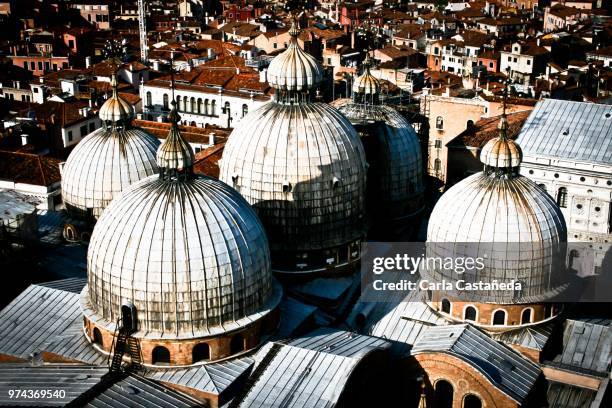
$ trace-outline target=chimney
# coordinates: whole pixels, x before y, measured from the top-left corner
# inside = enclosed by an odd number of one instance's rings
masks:
[[[209,135],[209,140],[208,144],[211,146],[215,145],[215,133],[213,132],[212,131]]]
[[[85,61],[85,68],[90,68],[91,64],[91,56],[86,56]]]

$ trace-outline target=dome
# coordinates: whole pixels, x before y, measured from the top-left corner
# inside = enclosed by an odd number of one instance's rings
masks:
[[[84,298],[86,316],[99,324],[110,325],[120,317],[122,305],[130,301],[137,310],[139,336],[173,339],[208,336],[245,326],[270,311],[278,300],[271,299],[273,287],[270,269],[270,258],[265,233],[256,215],[240,195],[226,185],[212,179],[200,177],[184,182],[166,181],[155,175],[138,182],[124,192],[121,197],[111,203],[94,228],[88,251],[88,291]]]
[[[382,105],[369,105],[357,103],[348,103],[338,107],[339,111],[347,117],[356,128],[360,135],[364,144],[369,165],[368,178],[369,185],[368,192],[374,194],[372,198],[376,203],[381,216],[394,219],[404,217],[421,209],[423,204],[422,195],[424,190],[423,181],[421,148],[419,140],[412,126],[400,113],[388,106]]]
[[[82,295],[82,306],[85,317],[92,324],[112,330],[125,305],[133,305],[136,312],[137,331],[133,336],[147,339],[179,340],[223,335],[252,325],[275,309],[280,300],[281,293],[271,274],[269,249],[264,229],[252,208],[235,190],[221,182],[207,177],[194,175],[191,168],[180,168],[185,163],[181,158],[185,151],[171,146],[184,146],[193,154],[173,121],[171,133],[159,149],[158,161],[169,165],[160,169],[160,174],[148,177],[131,186],[109,205],[95,226],[88,249],[88,285]]]
[[[370,70],[371,62],[368,54],[363,64],[365,68],[364,73],[355,79],[353,86],[353,92],[367,95],[376,94],[380,94],[380,81],[372,75]]]
[[[268,83],[274,88],[278,90],[297,91],[305,91],[314,88],[322,81],[323,75],[323,69],[319,62],[313,57],[300,48],[297,42],[298,31],[294,21],[290,31],[291,39],[288,48],[282,53],[275,57],[268,67],[267,74]]]
[[[99,118],[104,122],[109,122],[113,123],[118,122],[126,122],[131,121],[134,117],[134,108],[126,101],[118,96],[117,87],[117,79],[114,73],[111,78],[111,85],[113,88],[113,93],[111,97],[105,101],[99,111]]]
[[[69,213],[77,218],[91,216],[98,218],[104,209],[116,195],[133,183],[158,172],[156,161],[156,152],[159,145],[158,139],[138,128],[131,127],[131,116],[113,115],[109,113],[105,118],[102,127],[93,132],[78,143],[70,154],[63,168],[61,185],[63,201]],[[108,109],[121,105],[126,102],[116,97],[116,81],[115,79],[113,95],[104,105]],[[108,103],[114,99],[113,104]]]
[[[332,248],[358,239],[363,235],[365,179],[365,154],[359,137],[350,122],[334,108],[325,103],[306,103],[290,105],[271,102],[247,115],[233,131],[226,144],[220,165],[220,179],[236,188],[256,210],[267,230],[274,261],[274,250],[287,253]]]
[[[443,194],[432,211],[427,231],[428,255],[470,257],[487,255],[484,269],[477,274],[477,280],[500,280],[507,281],[514,279],[522,283],[523,288],[520,293],[496,291],[494,296],[501,303],[521,302],[526,299],[541,300],[563,284],[565,244],[567,240],[567,230],[563,215],[553,198],[531,180],[519,174],[517,167],[520,163],[520,147],[506,138],[502,117],[501,135],[487,144],[487,150],[483,149],[485,170],[462,180]],[[449,272],[441,272],[447,278],[458,279]],[[489,303],[493,295],[483,293]]]

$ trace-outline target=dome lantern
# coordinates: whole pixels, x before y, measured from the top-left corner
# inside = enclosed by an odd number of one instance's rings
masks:
[[[372,75],[371,70],[373,63],[368,53],[363,63],[364,71],[355,81],[353,85],[353,101],[357,103],[371,104],[375,104],[379,102],[380,88],[380,81]]]
[[[512,140],[508,138],[507,134],[509,126],[506,113],[507,91],[507,86],[505,87],[502,103],[502,113],[498,127],[499,131],[499,136],[489,141],[482,149],[480,155],[480,159],[485,167],[485,171],[491,171],[506,174],[509,178],[518,175],[518,168],[522,160],[522,152],[519,146]]]
[[[271,62],[267,72],[268,83],[275,89],[275,93],[274,100],[280,103],[293,104],[310,100],[310,93],[322,82],[323,76],[323,69],[321,65],[315,58],[304,51],[298,44],[298,38],[300,31],[294,19],[289,32],[291,38],[288,48]]]
[[[193,165],[195,161],[195,156],[193,150],[188,142],[183,138],[178,127],[178,122],[180,118],[176,108],[176,103],[173,97],[172,104],[172,109],[168,116],[171,122],[171,127],[167,137],[158,150],[156,159],[160,172],[160,178],[173,178],[179,177],[190,178],[193,174]]]
[[[118,82],[116,73],[112,73],[111,80],[112,94],[110,98],[106,100],[100,109],[99,116],[106,127],[127,127],[131,122],[134,117],[134,108],[126,101],[118,96]]]

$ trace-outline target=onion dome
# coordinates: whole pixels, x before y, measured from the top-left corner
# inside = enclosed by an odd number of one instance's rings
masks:
[[[278,91],[306,91],[314,88],[322,81],[323,75],[323,69],[321,65],[315,58],[304,51],[298,44],[297,39],[299,31],[294,20],[289,31],[291,38],[288,48],[274,59],[270,64],[267,71],[267,79],[269,84]]]
[[[245,199],[228,185],[210,178],[192,174],[193,152],[178,130],[175,115],[171,132],[159,149],[160,172],[133,185],[111,203],[96,225],[91,238],[88,254],[88,285],[82,295],[82,309],[87,320],[92,324],[110,331],[121,314],[123,305],[132,305],[136,312],[136,332],[132,335],[141,339],[141,344],[156,339],[172,341],[224,335],[249,327],[276,309],[281,297],[280,286],[274,282],[271,273],[269,248],[264,230],[257,216]]]
[[[157,153],[157,163],[160,169],[166,169],[173,171],[191,168],[195,162],[195,156],[193,150],[187,141],[181,136],[178,128],[178,124],[180,117],[176,109],[176,102],[172,101],[173,108],[168,116],[169,119],[172,124],[167,138],[160,147]]]
[[[485,166],[493,168],[512,168],[517,167],[520,165],[522,158],[522,152],[519,146],[512,140],[505,137],[508,127],[508,122],[504,114],[501,119],[498,127],[502,136],[490,140],[482,149],[480,155],[480,160]]]
[[[480,159],[485,163],[484,171],[473,175],[456,184],[443,194],[432,211],[427,231],[428,254],[440,250],[439,256],[474,256],[474,250],[480,255],[486,252],[489,257],[485,264],[485,269],[478,275],[489,280],[498,279],[506,282],[514,279],[524,284],[521,293],[497,291],[494,295],[503,303],[518,302],[527,299],[539,299],[554,290],[556,285],[562,281],[564,244],[567,240],[567,230],[563,215],[554,200],[531,180],[519,174],[518,167],[521,155],[519,146],[506,138],[505,116],[503,114],[500,127],[500,136],[487,144]],[[449,247],[440,243],[453,243]],[[447,277],[457,279],[457,275]]]
[[[111,97],[105,101],[99,111],[99,116],[102,121],[106,123],[114,123],[121,122],[126,123],[130,121],[134,118],[134,108],[126,101],[118,96],[117,88],[118,84],[116,74],[113,74],[111,78],[111,85],[113,89]]]
[[[99,217],[110,201],[131,184],[158,172],[156,161],[156,152],[159,145],[158,139],[142,130],[131,126],[133,108],[117,97],[117,79],[113,75],[113,97],[106,101],[100,112],[103,126],[90,134],[78,143],[70,154],[63,168],[61,185],[63,200],[70,215],[77,218]]]
[[[353,92],[357,94],[370,95],[380,95],[380,81],[372,75],[370,69],[371,65],[371,61],[369,55],[367,55],[363,65],[365,69],[363,74],[358,77],[354,82],[353,87]]]

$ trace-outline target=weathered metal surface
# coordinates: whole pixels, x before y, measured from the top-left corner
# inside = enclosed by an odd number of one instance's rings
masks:
[[[520,403],[526,398],[541,373],[538,365],[507,346],[499,343],[480,330],[470,325],[452,325],[448,326],[437,326],[428,328],[412,348],[412,354],[432,352],[444,352],[461,359],[478,370],[498,389]]]
[[[506,344],[516,345],[535,350],[543,350],[547,343],[553,331],[553,327],[556,323],[554,321],[530,327],[525,327],[498,333],[492,333],[493,338]]]
[[[82,326],[82,319],[78,303],[78,294],[68,291],[36,285],[31,285],[0,312],[0,353],[25,359],[29,359],[31,354],[39,352],[43,345],[51,341],[71,327]]]
[[[568,369],[573,371],[584,372],[592,375],[603,376],[609,376],[612,362],[612,320],[607,319],[603,320],[599,319],[596,320],[584,319],[577,320],[569,319],[564,323],[563,344],[562,352],[553,359],[553,365]]]
[[[88,255],[88,291],[83,292],[83,310],[87,318],[111,327],[120,315],[121,305],[131,301],[136,308],[138,316],[138,336],[152,336],[166,338],[186,338],[221,333],[249,324],[274,309],[280,300],[281,289],[273,281],[270,268],[270,256],[263,227],[246,201],[234,190],[216,180],[204,177],[174,180],[152,176],[133,185],[116,200],[112,202],[97,223],[91,238]]]
[[[387,349],[391,344],[383,340],[351,333],[322,329],[285,344],[277,343],[279,349],[251,388],[237,405],[243,407],[329,407],[334,405],[338,400],[353,370],[364,357],[375,350]],[[269,345],[261,350],[257,357],[264,358],[270,349]]]
[[[200,402],[184,394],[182,394],[140,376],[131,375],[109,386],[109,387],[98,393],[84,406],[94,408],[148,407],[171,408],[185,408],[199,406],[203,406]]]
[[[271,102],[245,117],[230,136],[225,148],[220,167],[220,179],[237,189],[256,210],[266,228],[272,250],[318,250],[342,245],[359,238],[363,233],[364,201],[366,172],[364,150],[357,134],[349,121],[331,106],[321,103],[306,103],[295,105],[287,105]]]
[[[585,407],[596,408],[601,405],[592,405],[597,395],[597,391],[567,384],[551,381],[549,381],[547,393],[548,408],[580,408]]]
[[[0,406],[64,406],[72,401],[99,383],[102,376],[108,372],[107,367],[75,366],[64,365],[60,366],[22,366],[11,364],[0,365]],[[10,398],[10,390],[15,391],[38,390],[40,396],[40,391],[45,390],[45,392],[51,391],[51,397],[29,398]]]
[[[218,395],[223,392],[240,377],[244,375],[252,367],[254,360],[248,357],[243,357],[230,360],[219,363],[209,364],[182,369],[149,370],[146,375],[152,379],[166,383],[178,385],[213,394]]]
[[[517,138],[518,143],[526,156],[545,158],[563,159],[608,165],[612,164],[612,106],[603,104],[588,103],[551,99],[544,99],[538,103],[530,115]]]

